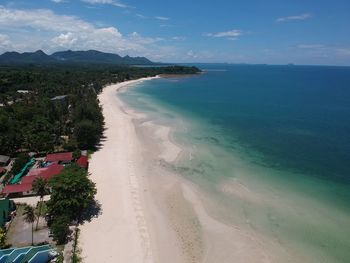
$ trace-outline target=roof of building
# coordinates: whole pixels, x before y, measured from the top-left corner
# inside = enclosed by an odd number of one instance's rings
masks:
[[[45,161],[47,162],[51,162],[66,161],[72,161],[73,157],[73,153],[71,152],[65,152],[61,153],[58,153],[48,154],[46,157]]]
[[[87,168],[88,166],[89,161],[88,163],[88,157],[83,155],[82,156],[81,155],[77,161],[77,163],[80,167],[84,168]]]
[[[0,167],[0,174],[7,172],[6,171],[6,169],[2,167]]]
[[[11,209],[13,205],[13,201],[12,201],[9,199],[5,198],[1,198],[0,201],[0,210],[4,210],[7,211]]]
[[[35,176],[39,175],[44,171],[48,169],[48,167],[44,167],[46,168],[38,168],[30,170],[26,176],[26,177],[31,176]]]
[[[39,173],[33,172],[35,173],[29,173],[31,174],[24,177],[23,178],[21,182],[23,184],[32,184],[36,179],[40,177],[44,179],[49,180],[53,177],[61,172],[64,168],[64,166],[55,164],[52,165],[46,168],[39,168],[32,171],[39,170],[41,171]]]
[[[13,248],[0,250],[0,254],[1,262],[48,262],[55,256],[51,256],[59,253],[54,253],[55,250],[53,249],[48,245],[43,245],[41,246],[35,246],[17,248]]]
[[[7,185],[3,188],[2,193],[4,194],[21,193],[30,191],[32,188],[32,184],[15,184],[13,185]]]
[[[23,184],[29,184],[33,185],[31,184],[38,178],[42,176],[37,175],[35,176],[27,176],[23,177],[22,181],[20,182]]]
[[[0,163],[7,163],[9,161],[10,157],[9,156],[1,155],[0,156]]]
[[[13,210],[14,206],[14,202],[6,198],[2,198],[4,199],[0,199],[0,226],[3,227],[3,226],[7,220],[7,218],[9,214],[9,212]]]
[[[68,96],[66,95],[59,95],[61,96],[56,96],[52,98],[51,97],[51,101],[60,100],[62,100],[66,98]]]

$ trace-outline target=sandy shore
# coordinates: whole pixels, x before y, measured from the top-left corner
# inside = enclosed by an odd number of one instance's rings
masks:
[[[79,244],[82,250],[82,255],[84,262],[159,262],[159,256],[153,253],[160,254],[168,250],[175,261],[171,260],[167,262],[181,262],[180,253],[176,246],[176,238],[171,229],[162,220],[163,216],[159,214],[155,204],[144,196],[146,190],[142,178],[149,172],[143,156],[144,151],[132,121],[133,116],[126,112],[116,93],[125,87],[146,80],[140,79],[107,86],[98,97],[102,106],[106,125],[105,137],[100,150],[94,153],[90,161],[89,171],[98,191],[96,197],[102,208],[101,215],[81,227],[81,233]],[[162,245],[156,247],[151,241],[151,236],[156,232],[147,226],[156,222],[163,229],[156,239],[167,241]],[[179,149],[168,146],[167,152],[163,153],[165,158],[175,158]],[[145,208],[152,212],[151,218],[146,218]],[[159,136],[166,136],[167,130],[159,130]]]
[[[102,207],[102,214],[82,226],[79,242],[84,262],[119,263],[157,262],[161,263],[202,262],[282,262],[278,259],[281,254],[275,243],[256,233],[250,226],[249,222],[233,225],[208,214],[205,204],[213,203],[208,196],[176,173],[176,162],[180,156],[185,156],[185,147],[176,145],[171,138],[171,128],[155,123],[144,114],[136,111],[124,104],[116,94],[126,87],[147,79],[141,79],[108,86],[99,96],[106,122],[105,139],[100,150],[94,153],[90,161],[89,172],[97,187],[97,199]],[[238,192],[248,195],[244,189]],[[287,258],[286,254],[281,258]]]

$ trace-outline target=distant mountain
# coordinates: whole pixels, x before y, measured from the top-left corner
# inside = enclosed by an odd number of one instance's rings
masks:
[[[1,55],[0,58],[0,63],[3,64],[21,64],[25,63],[26,64],[36,64],[51,63],[55,62],[55,59],[50,57],[42,51],[40,50],[39,50],[35,52],[26,52],[22,53],[14,52],[7,52]]]
[[[81,51],[72,51],[70,50],[66,51],[56,52],[51,55],[46,55],[43,51],[39,50],[35,52],[27,52],[23,53],[13,52],[7,52],[1,55],[0,56],[0,64],[52,64],[56,63],[60,64],[64,63],[73,64],[105,64],[128,65],[150,65],[155,64],[148,59],[144,57],[132,57],[128,56],[122,57],[116,54],[100,52],[95,50]]]

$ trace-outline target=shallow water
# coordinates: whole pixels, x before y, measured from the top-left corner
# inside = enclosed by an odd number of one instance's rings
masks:
[[[260,236],[288,255],[281,262],[350,262],[350,121],[350,68],[328,67],[247,66],[246,66],[204,66],[209,70],[206,74],[191,78],[159,79],[145,82],[127,90],[119,96],[130,105],[148,114],[149,118],[159,123],[173,128],[175,141],[185,149],[181,159],[169,166],[202,189],[205,206],[210,215],[228,225],[237,226],[249,232]]]

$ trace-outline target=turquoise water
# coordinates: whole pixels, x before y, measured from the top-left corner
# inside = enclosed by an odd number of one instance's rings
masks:
[[[286,66],[237,66],[201,65],[207,72],[202,75],[190,78],[159,79],[145,82],[123,94],[122,98],[133,106],[148,113],[156,121],[172,126],[175,130],[175,139],[187,149],[187,155],[172,168],[190,180],[196,183],[208,194],[207,209],[227,223],[247,225],[256,232],[281,245],[296,262],[297,257],[305,262],[350,262],[350,68],[342,67]]]

